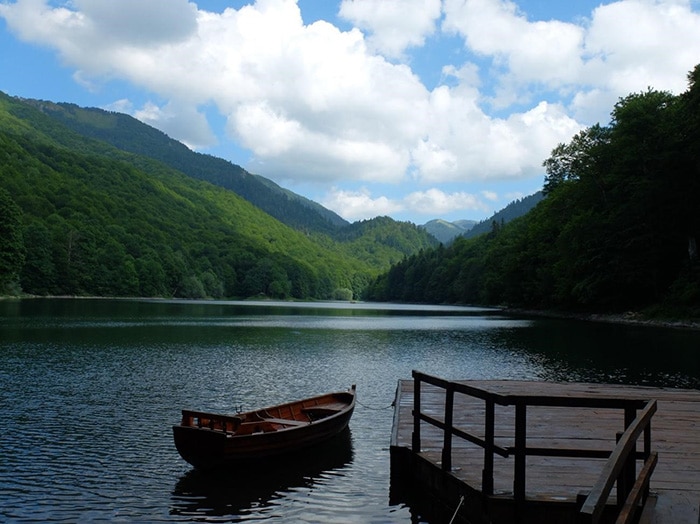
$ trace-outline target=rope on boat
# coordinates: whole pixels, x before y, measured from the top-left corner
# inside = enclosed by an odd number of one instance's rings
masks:
[[[387,406],[379,407],[375,407],[369,406],[363,403],[356,399],[356,403],[367,409],[374,410],[383,410],[388,409],[394,407],[394,402],[393,402]]]
[[[460,508],[464,501],[464,496],[463,494],[460,498],[459,504],[458,505],[449,523],[450,524],[452,524],[454,521]]]

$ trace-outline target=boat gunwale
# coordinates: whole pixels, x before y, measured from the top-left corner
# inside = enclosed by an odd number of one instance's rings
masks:
[[[267,422],[277,425],[286,427],[275,428],[267,433],[276,433],[291,430],[297,430],[310,426],[332,421],[354,410],[356,399],[356,387],[354,383],[349,390],[333,392],[239,413],[233,415],[183,409],[181,422],[172,428],[189,428],[195,430],[203,430],[223,434],[230,438],[238,438],[258,436],[258,433],[250,434],[236,434],[235,430],[245,424],[258,424]],[[325,399],[335,399],[337,404],[344,404],[336,411],[316,420],[311,419],[307,421],[279,416],[271,416],[267,410],[279,410],[287,408],[293,413],[295,407],[301,405],[300,411],[322,410],[327,409],[323,403],[306,406],[303,404],[311,402],[319,402]],[[197,424],[193,422],[194,418],[203,419],[209,419],[210,424],[215,420],[221,425],[223,421],[223,427],[215,427],[211,425]],[[228,431],[226,421],[233,424],[233,431]],[[192,423],[184,423],[188,418]],[[245,420],[249,417],[256,417],[249,420]]]

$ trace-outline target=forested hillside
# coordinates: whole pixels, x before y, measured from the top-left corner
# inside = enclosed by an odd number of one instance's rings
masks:
[[[505,224],[527,213],[539,203],[544,197],[543,191],[539,191],[534,194],[519,199],[512,202],[489,218],[476,224],[460,236],[467,238],[473,238],[483,234],[491,232],[495,228],[499,228]]]
[[[539,191],[534,194],[514,201],[495,213],[487,219],[479,222],[468,220],[464,220],[453,222],[449,222],[437,219],[424,224],[421,228],[427,231],[443,244],[448,245],[457,237],[471,238],[488,233],[496,228],[500,228],[504,224],[529,212],[543,197],[542,191]]]
[[[700,69],[699,65],[689,75],[689,90],[678,96],[653,90],[625,97],[615,105],[609,126],[594,125],[575,136],[570,143],[558,146],[546,161],[545,198],[528,214],[475,239],[458,239],[448,248],[424,251],[403,261],[373,283],[368,294],[372,299],[429,302],[472,303],[575,310],[618,311],[649,308],[692,315],[700,315],[700,264],[696,245],[700,230]]]
[[[410,253],[431,245],[432,239],[411,224],[379,221],[386,237],[411,239],[397,247],[385,246],[363,251],[362,235],[350,242],[338,242],[320,233],[310,234],[295,230],[277,220],[232,191],[193,178],[154,159],[120,151],[104,141],[83,137],[26,102],[0,94],[0,253],[0,292],[63,295],[215,297],[346,298],[359,295],[370,279]]]
[[[63,125],[83,136],[103,141],[123,151],[133,153],[139,158],[150,158],[161,162],[190,176],[231,190],[284,223],[298,229],[332,234],[338,229],[348,225],[347,221],[317,203],[286,190],[268,179],[249,173],[239,166],[220,158],[192,151],[183,144],[169,137],[162,132],[139,121],[129,115],[92,108],[82,108],[76,105],[35,100],[25,100],[26,104],[33,106]],[[58,140],[62,138],[51,135]]]

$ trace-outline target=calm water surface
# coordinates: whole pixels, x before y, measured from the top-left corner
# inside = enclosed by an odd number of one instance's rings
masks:
[[[0,400],[4,421],[0,435],[0,521],[70,522],[117,521],[131,522],[184,521],[244,522],[257,521],[336,523],[404,523],[421,520],[408,507],[389,505],[389,445],[393,399],[398,379],[410,378],[412,368],[451,379],[523,379],[606,382],[700,388],[700,332],[555,320],[515,318],[490,309],[325,303],[313,304],[108,300],[35,299],[0,301]],[[357,383],[359,402],[347,433],[330,448],[284,464],[261,476],[243,470],[216,477],[197,473],[179,457],[172,442],[171,428],[184,408],[230,413],[345,388]]]

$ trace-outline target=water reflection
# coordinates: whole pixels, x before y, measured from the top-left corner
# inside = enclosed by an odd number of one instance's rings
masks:
[[[457,307],[327,303],[312,304],[66,299],[0,300],[0,400],[6,420],[0,440],[0,521],[124,521],[137,522],[274,520],[281,522],[356,522],[381,524],[415,522],[410,507],[388,505],[391,407],[398,379],[410,378],[412,368],[448,379],[570,380],[700,388],[700,332],[508,316],[499,311]],[[182,407],[233,413],[239,406],[248,409],[350,387],[355,382],[358,387],[358,407],[350,424],[354,438],[339,454],[314,454],[292,464],[255,471],[237,470],[215,477],[191,471],[175,450],[170,429]]]
[[[172,493],[171,515],[194,517],[198,520],[219,520],[223,517],[230,517],[237,521],[243,521],[254,512],[258,516],[276,505],[276,501],[295,491],[312,489],[325,478],[350,466],[353,461],[353,448],[350,428],[346,428],[340,435],[313,448],[276,460],[264,461],[257,465],[246,465],[238,469],[232,468],[226,471],[205,471],[193,469],[180,478]]]
[[[551,319],[532,320],[527,329],[506,329],[489,331],[489,336],[494,347],[505,348],[526,356],[540,370],[538,379],[550,381],[568,381],[641,385],[659,387],[700,388],[700,360],[697,356],[698,331],[638,325],[627,325]]]

